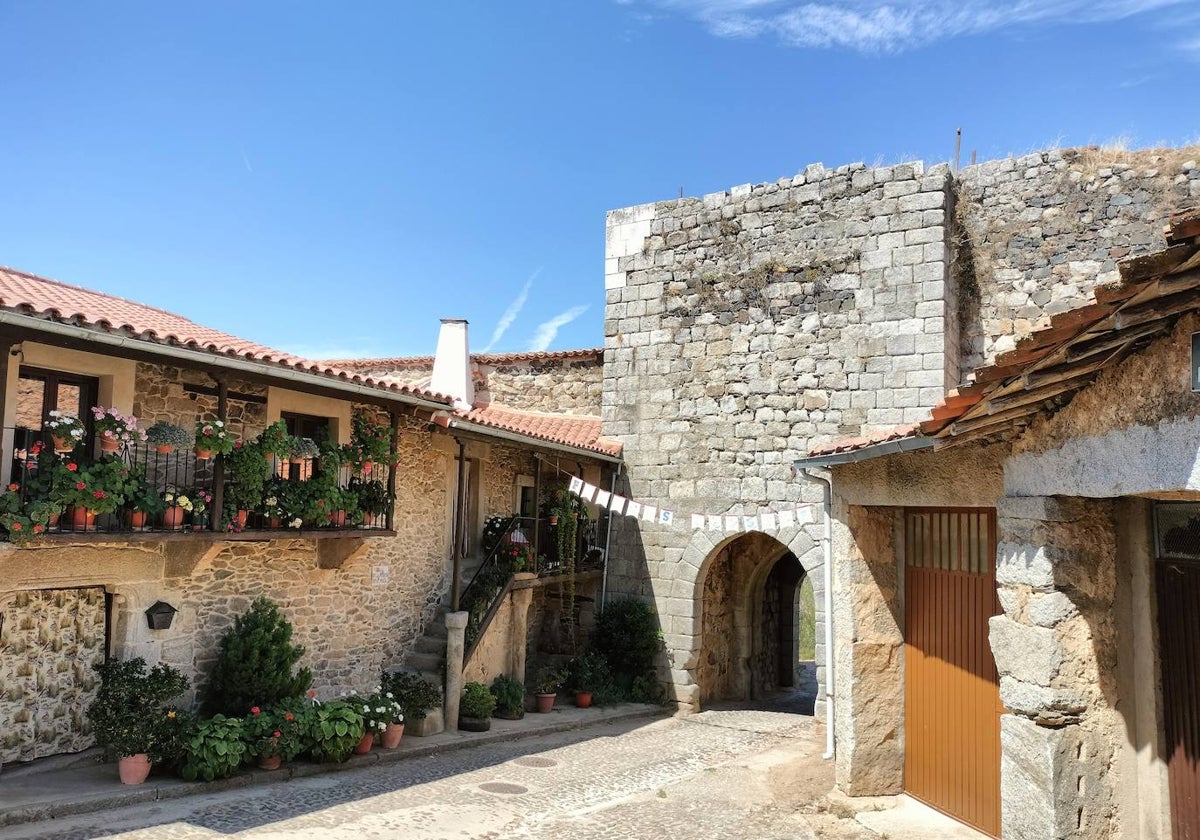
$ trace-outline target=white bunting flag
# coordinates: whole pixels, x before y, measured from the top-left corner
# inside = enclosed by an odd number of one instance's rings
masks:
[[[767,531],[772,531],[776,529],[776,513],[765,513],[760,516],[762,530]]]
[[[722,520],[720,516],[716,515],[707,515],[707,529],[710,531],[722,531]]]
[[[613,495],[611,498],[608,506],[609,510],[614,512],[620,515],[624,514],[627,501],[625,498],[619,495]]]
[[[794,526],[795,516],[795,511],[791,510],[786,510],[778,512],[779,528],[788,528]]]
[[[643,505],[642,516],[642,520],[648,522],[655,522],[658,518],[658,510],[656,506],[650,505]]]
[[[631,500],[627,504],[625,514],[636,519],[640,516],[642,508],[642,504]]]
[[[743,519],[743,524],[744,530],[749,531],[758,530],[758,516],[745,516]]]
[[[814,521],[812,510],[812,506],[806,506],[798,509],[796,512],[798,524],[810,523]]]
[[[597,488],[589,483],[583,482],[581,491],[579,494],[580,498],[587,502],[592,502],[596,492]]]
[[[726,515],[724,518],[724,531],[735,532],[739,530],[739,517],[734,515]]]
[[[610,491],[598,490],[595,496],[595,504],[602,508],[607,507],[611,496]]]
[[[569,484],[569,491],[574,494],[578,495],[582,491],[583,485],[582,479],[578,477],[573,477]]]
[[[703,515],[697,514],[691,514],[691,526],[693,529],[702,530],[705,524],[705,519]]]
[[[661,524],[672,524],[674,515],[672,511],[664,509],[660,511],[659,520]]]

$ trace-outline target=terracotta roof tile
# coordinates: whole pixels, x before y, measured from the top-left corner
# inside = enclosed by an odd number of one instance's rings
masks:
[[[522,434],[531,437],[593,451],[612,456],[619,456],[623,447],[620,442],[601,436],[601,418],[592,416],[553,414],[516,410],[495,403],[475,407],[464,415],[466,419],[479,424]]]
[[[490,365],[532,361],[556,361],[591,358],[603,358],[603,348],[588,348],[582,349],[551,351],[536,351],[490,354],[484,353],[472,354],[471,358],[475,363]],[[414,356],[409,357],[356,358],[352,359],[325,360],[326,364],[334,365],[346,369],[358,369],[416,367],[427,367],[434,363],[434,356]]]
[[[141,303],[0,266],[0,307],[47,320],[70,323],[103,331],[123,332],[151,344],[179,346],[225,356],[234,356],[256,362],[339,379],[389,392],[407,394],[438,402],[448,403],[449,399],[426,390],[372,378],[323,362],[313,361],[267,347],[193,322],[179,315]]]
[[[874,431],[865,435],[841,439],[820,444],[809,451],[808,456],[813,457],[848,452],[879,444],[910,437],[918,436],[920,432],[920,424],[912,423]]]

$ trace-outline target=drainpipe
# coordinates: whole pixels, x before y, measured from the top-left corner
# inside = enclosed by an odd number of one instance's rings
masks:
[[[607,579],[609,563],[609,555],[613,517],[609,510],[606,514],[606,533],[602,573],[602,583],[600,605],[602,611],[606,605],[607,591]],[[613,473],[610,488],[610,494],[615,494],[615,489],[622,465],[618,462]]]
[[[823,516],[824,594],[826,669],[827,737],[826,751],[822,759],[831,760],[835,754],[834,708],[835,694],[832,688],[834,684],[834,672],[832,574],[832,482],[831,478],[812,472],[807,467],[800,471],[804,479],[823,485]]]

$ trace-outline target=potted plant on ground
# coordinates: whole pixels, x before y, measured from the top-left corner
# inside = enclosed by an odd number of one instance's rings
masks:
[[[200,721],[191,737],[185,740],[183,747],[183,761],[180,772],[187,781],[199,779],[209,782],[232,775],[240,765],[247,750],[241,719],[218,715]]]
[[[157,421],[146,430],[146,440],[155,447],[155,451],[159,454],[168,454],[177,449],[184,449],[192,445],[194,436],[183,427],[162,421]]]
[[[481,683],[472,681],[467,683],[464,687],[460,703],[458,729],[466,731],[483,732],[490,730],[491,715],[496,703],[495,699],[487,687]]]
[[[354,749],[354,754],[363,755],[369,753],[376,739],[380,737],[386,730],[390,716],[387,709],[379,701],[378,694],[368,696],[358,696],[349,698],[345,701],[353,706],[362,715],[364,722],[364,729],[362,737]]]
[[[386,724],[380,737],[381,745],[386,749],[394,749],[399,746],[404,732],[404,720],[403,707],[395,698],[392,692],[383,690],[382,685],[380,691],[371,699],[376,713]]]
[[[593,694],[610,680],[607,664],[603,657],[594,652],[588,652],[573,659],[568,663],[566,684],[574,692],[576,707],[587,708],[592,704]]]
[[[188,680],[182,673],[168,665],[159,663],[147,673],[144,659],[136,658],[125,662],[113,660],[96,666],[101,682],[95,701],[89,707],[87,713],[96,740],[118,758],[120,777],[124,784],[139,784],[145,780],[152,763],[163,760],[162,749],[166,741],[170,717],[177,713],[166,704],[188,689]]]
[[[381,676],[382,689],[385,695],[390,693],[395,701],[400,705],[406,724],[418,726],[416,734],[421,734],[419,725],[425,720],[429,711],[442,706],[442,691],[440,687],[417,674],[400,671],[390,673],[384,672]]]
[[[125,415],[114,408],[96,407],[91,408],[95,430],[102,452],[114,453],[126,446],[146,440],[146,432],[138,428],[137,418],[131,415]]]
[[[243,721],[243,731],[247,746],[246,757],[257,761],[258,768],[266,770],[277,770],[284,761],[290,761],[301,752],[303,745],[302,731],[303,723],[298,705],[294,703],[283,703],[267,708],[253,706]]]
[[[48,413],[48,418],[42,428],[51,435],[54,451],[59,452],[70,452],[86,437],[86,430],[82,421],[74,414],[52,410]]]
[[[519,681],[501,674],[492,682],[490,690],[496,701],[495,716],[503,719],[516,720],[523,718],[525,713],[524,701],[525,697],[525,686]]]
[[[224,422],[220,420],[198,420],[195,427],[194,447],[197,458],[207,460],[218,454],[223,455],[229,453],[233,448],[235,440],[228,430]]]
[[[129,468],[117,459],[102,459],[87,467],[80,467],[72,461],[65,465],[68,474],[56,483],[49,500],[66,509],[67,519],[73,530],[80,531],[92,530],[96,515],[111,513],[123,505],[129,472]]]
[[[362,739],[365,731],[365,720],[354,704],[343,701],[333,701],[319,704],[314,701],[314,705],[308,718],[310,727],[308,735],[312,745],[313,756],[319,761],[340,763],[346,761]]]
[[[550,713],[553,709],[557,692],[563,681],[563,675],[559,670],[547,667],[539,671],[535,678],[534,687],[537,705],[537,712],[542,713]]]

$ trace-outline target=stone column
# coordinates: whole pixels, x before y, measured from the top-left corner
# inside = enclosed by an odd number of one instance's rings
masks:
[[[528,628],[527,619],[533,591],[528,585],[522,585],[522,588],[513,588],[510,593],[512,607],[509,643],[510,643],[508,672],[510,677],[524,684],[526,675],[526,663]],[[525,581],[537,580],[534,573],[516,573],[515,578],[515,585],[520,585]]]
[[[445,618],[447,633],[446,660],[446,679],[444,703],[445,728],[451,732],[457,729],[461,696],[463,685],[463,672],[465,648],[465,631],[468,621],[468,613],[464,611],[446,613]]]
[[[1124,727],[1115,707],[1115,677],[1117,644],[1114,611],[1117,559],[1115,529],[1110,501],[1056,497],[1003,498],[998,505],[997,585],[1004,614],[990,619],[990,642],[1000,677],[1000,699],[1011,714],[1003,715],[1001,730],[1002,836],[1008,840],[1058,840],[1069,837],[1109,837],[1114,831],[1119,746]]]

